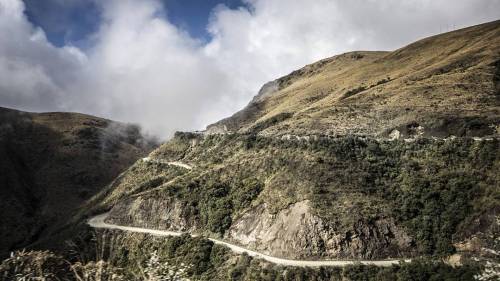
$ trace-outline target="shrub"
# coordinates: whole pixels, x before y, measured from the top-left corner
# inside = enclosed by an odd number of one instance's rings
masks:
[[[292,117],[294,113],[284,112],[273,116],[269,118],[254,125],[250,130],[250,131],[255,133],[261,131],[277,124],[283,121]]]
[[[344,94],[343,98],[347,98],[357,94],[366,90],[368,89],[364,86],[360,86],[360,87],[349,90]]]

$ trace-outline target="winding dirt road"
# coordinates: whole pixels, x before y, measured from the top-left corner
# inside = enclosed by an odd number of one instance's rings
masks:
[[[250,256],[263,259],[269,262],[276,264],[288,266],[309,267],[323,267],[327,266],[338,267],[344,267],[350,265],[356,264],[373,265],[383,267],[391,266],[397,264],[401,261],[407,262],[411,261],[410,259],[392,260],[314,260],[293,260],[274,257],[247,249],[233,244],[216,239],[210,238],[206,238],[217,244],[228,247],[234,252],[239,254],[246,253]],[[95,228],[114,229],[131,232],[141,233],[145,233],[157,236],[179,236],[185,233],[171,231],[159,230],[136,227],[124,226],[106,223],[105,220],[109,213],[104,214],[98,215],[92,218],[88,222],[89,226]],[[196,237],[198,235],[191,235],[192,237]]]
[[[142,161],[147,162],[164,164],[168,165],[175,166],[190,170],[193,168],[189,165],[184,163],[174,161],[174,162],[167,161],[158,159],[154,159],[149,157],[144,157],[146,158],[142,158]]]

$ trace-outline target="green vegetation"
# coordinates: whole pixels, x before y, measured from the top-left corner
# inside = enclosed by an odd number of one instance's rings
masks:
[[[419,280],[452,281],[472,281],[481,268],[474,264],[466,264],[458,268],[454,268],[441,262],[418,260],[386,268],[370,266],[356,265],[340,268],[331,267],[317,268],[288,267],[275,265],[244,255],[235,255],[222,246],[214,245],[211,241],[201,238],[191,238],[187,236],[163,238],[156,238],[141,234],[129,234],[116,231],[100,231],[92,235],[94,238],[88,241],[84,248],[74,249],[80,253],[89,252],[89,256],[67,260],[50,252],[19,252],[13,257],[0,264],[0,280],[13,280],[15,276],[44,277],[50,280],[176,280],[170,276],[181,276],[190,280],[267,281],[309,281],[415,281]],[[90,253],[99,253],[95,257]]]
[[[483,268],[465,261],[463,266],[455,268],[438,261],[456,251],[452,242],[466,242],[461,258],[496,258],[500,194],[499,183],[498,96],[500,73],[498,55],[500,21],[496,21],[425,39],[392,52],[358,52],[339,55],[305,67],[277,80],[278,92],[258,98],[243,110],[217,123],[219,131],[227,129],[235,134],[202,136],[194,133],[179,133],[150,156],[168,161],[179,161],[193,165],[192,170],[154,162],[135,161],[152,148],[154,142],[143,139],[138,128],[78,114],[58,113],[32,114],[0,109],[4,122],[0,140],[1,169],[0,182],[7,182],[3,190],[0,250],[6,251],[28,245],[44,248],[37,239],[44,236],[58,246],[69,245],[60,255],[49,252],[18,252],[0,264],[0,281],[26,278],[74,280],[161,280],[188,277],[193,280],[471,280]],[[89,231],[82,220],[92,214],[112,210],[110,219],[138,225],[170,227],[180,221],[185,230],[220,237],[246,213],[278,218],[298,205],[304,219],[293,225],[315,237],[291,236],[292,253],[309,258],[374,258],[423,256],[423,259],[387,268],[356,265],[344,268],[301,268],[276,266],[244,255],[238,256],[204,238],[176,237],[168,239],[116,231]],[[403,137],[414,135],[417,139],[388,141],[374,139],[397,129]],[[492,136],[493,140],[473,141],[472,136]],[[293,137],[319,134],[335,135],[343,137]],[[100,188],[130,166],[101,193]],[[464,138],[440,140],[423,137],[448,137],[452,135]],[[66,239],[83,228],[83,235],[61,243]]]
[[[18,249],[44,239],[50,239],[57,228],[67,223],[84,202],[99,192],[138,159],[154,148],[153,142],[143,137],[138,127],[77,113],[30,113],[0,108],[0,197],[2,201],[0,209],[0,257],[14,249]],[[60,240],[53,243],[59,244]]]
[[[95,214],[100,213],[108,209],[108,206],[113,204],[132,195],[136,195],[142,192],[147,192],[160,187],[164,184],[177,177],[184,174],[186,171],[184,168],[173,166],[167,164],[154,162],[138,161],[130,167],[127,172],[117,177],[113,183],[87,203],[88,208],[92,209]]]
[[[191,172],[183,174],[174,182],[159,189],[149,196],[153,198],[174,198],[182,203],[186,217],[198,222],[200,227],[214,233],[224,234],[234,218],[246,208],[265,202],[271,210],[278,211],[295,202],[306,199],[310,200],[315,214],[336,226],[338,231],[350,231],[360,220],[368,225],[380,218],[392,218],[412,234],[420,254],[445,255],[455,252],[451,242],[460,223],[467,223],[497,205],[500,198],[496,173],[498,169],[498,140],[483,141],[461,138],[446,140],[417,139],[413,142],[395,141],[379,141],[363,137],[319,138],[308,140],[287,140],[249,135],[215,135],[203,137],[193,136],[182,141],[189,142],[194,138],[198,138],[198,144],[185,150],[183,160],[198,167]]]
[[[241,180],[228,178],[222,178],[216,173],[206,173],[198,177],[186,177],[170,185],[158,192],[163,196],[172,197],[178,200],[183,205],[183,211],[190,219],[198,222],[201,227],[205,228],[214,233],[224,234],[225,230],[229,228],[232,222],[232,216],[250,205],[253,200],[259,195],[262,190],[263,184],[255,178],[246,178]]]
[[[0,281],[23,280],[70,280],[72,275],[68,267],[63,258],[49,251],[31,252],[27,252],[23,250],[15,253],[15,255],[2,261],[0,264]]]

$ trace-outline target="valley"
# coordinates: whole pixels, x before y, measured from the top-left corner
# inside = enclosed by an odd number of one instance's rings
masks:
[[[158,147],[142,139],[136,127],[131,134],[111,134],[113,144],[102,151],[99,140],[111,121],[101,121],[85,116],[83,125],[64,125],[56,113],[43,115],[49,127],[66,128],[47,149],[39,137],[48,135],[34,129],[12,130],[2,140],[8,143],[3,162],[6,195],[16,194],[2,210],[6,212],[4,250],[13,252],[0,265],[0,280],[8,280],[18,272],[58,273],[63,280],[354,280],[493,280],[500,275],[500,110],[500,20],[426,38],[394,51],[357,51],[326,58],[265,84],[249,104],[240,111],[209,126],[203,132],[179,132]],[[14,206],[33,206],[24,202],[38,202],[37,191],[59,196],[45,196],[52,203],[24,211],[28,220],[21,223]],[[78,179],[79,200],[55,187],[71,187],[72,179]],[[24,230],[17,229],[38,221],[39,214],[47,215],[48,230],[40,226]],[[75,176],[72,158],[82,165],[82,177]],[[47,175],[52,175],[43,188],[40,184]],[[41,163],[35,167],[21,168],[32,163]],[[42,174],[24,172],[42,169]],[[41,238],[32,233],[42,229]],[[67,181],[58,175],[71,175]],[[26,190],[20,195],[12,190]]]

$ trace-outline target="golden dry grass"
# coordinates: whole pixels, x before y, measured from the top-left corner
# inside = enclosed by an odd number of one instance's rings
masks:
[[[258,101],[258,106],[249,106],[242,111],[247,115],[255,117],[241,120],[233,117],[215,124],[227,124],[230,130],[248,131],[256,124],[282,113],[293,113],[292,117],[267,128],[261,133],[268,134],[341,134],[385,135],[393,129],[415,123],[423,126],[429,135],[462,134],[455,129],[447,130],[446,123],[462,123],[472,119],[480,119],[484,127],[498,126],[500,115],[498,84],[500,51],[500,20],[427,38],[392,52],[352,52],[336,56],[316,62],[277,80],[280,90]],[[361,87],[367,88],[349,96],[349,91]],[[483,130],[480,134],[491,134],[493,130]]]

